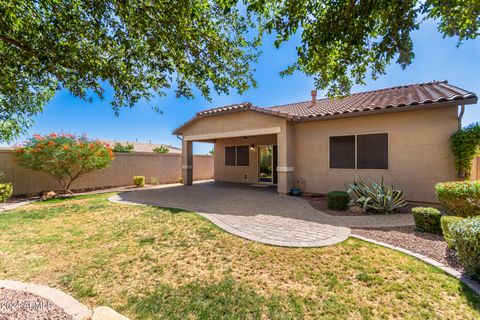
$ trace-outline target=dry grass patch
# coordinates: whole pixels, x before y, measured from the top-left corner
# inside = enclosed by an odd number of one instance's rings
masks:
[[[267,318],[280,319],[299,318],[364,319],[387,318],[433,319],[450,318],[474,319],[480,317],[480,300],[458,281],[437,269],[397,252],[352,239],[338,245],[315,249],[292,249],[267,246],[242,239],[224,232],[196,214],[179,210],[114,204],[107,201],[108,195],[95,195],[63,200],[56,200],[34,204],[0,215],[0,277],[47,284],[67,291],[88,305],[109,305],[132,318],[195,319],[209,318],[258,319]]]

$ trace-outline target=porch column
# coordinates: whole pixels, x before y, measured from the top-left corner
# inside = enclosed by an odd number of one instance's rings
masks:
[[[184,185],[192,185],[193,177],[193,158],[192,141],[188,141],[184,140],[182,142],[182,180]]]
[[[289,193],[294,184],[295,172],[293,154],[294,156],[293,143],[293,129],[292,125],[288,122],[286,122],[286,126],[277,135],[278,161],[276,171],[277,169],[277,189],[278,193],[283,194]]]

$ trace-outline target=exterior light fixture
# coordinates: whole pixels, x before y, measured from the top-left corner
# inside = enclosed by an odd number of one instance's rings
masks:
[[[255,152],[255,148],[254,144],[251,144],[250,146],[250,150],[251,152]]]

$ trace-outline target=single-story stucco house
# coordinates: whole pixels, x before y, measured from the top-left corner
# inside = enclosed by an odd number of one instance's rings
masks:
[[[214,167],[214,180],[255,184],[261,183],[276,184],[279,193],[286,194],[296,185],[309,193],[324,194],[333,190],[342,190],[358,176],[380,180],[383,175],[386,182],[404,190],[408,201],[437,202],[433,187],[436,182],[456,180],[453,156],[449,144],[449,137],[458,130],[461,117],[459,109],[477,102],[477,96],[473,93],[454,86],[445,81],[434,81],[429,83],[412,84],[353,94],[343,98],[333,99],[316,99],[316,91],[311,91],[311,100],[307,101],[263,108],[246,102],[203,111],[172,132],[183,140],[182,152],[183,156],[183,184],[192,184],[192,142],[209,142],[215,144]]]

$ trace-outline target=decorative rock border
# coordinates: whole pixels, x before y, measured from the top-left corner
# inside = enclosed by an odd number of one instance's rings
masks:
[[[91,320],[128,320],[130,319],[122,315],[110,308],[105,306],[99,306],[101,307],[96,307],[93,311],[93,316],[92,314]]]
[[[71,296],[59,290],[43,285],[22,282],[11,280],[0,280],[0,286],[8,289],[30,293],[46,299],[50,301],[62,309],[75,320],[82,320],[89,319],[92,315],[92,311],[86,306]]]
[[[315,223],[311,223],[310,229],[317,228],[319,234],[322,232],[322,228],[326,233],[336,232],[337,234],[321,238],[312,238],[312,240],[300,239],[296,241],[282,239],[278,235],[273,238],[264,237],[261,230],[254,232],[249,232],[243,231],[221,220],[213,214],[203,213],[197,213],[197,214],[205,218],[220,228],[229,233],[245,239],[269,245],[285,247],[296,247],[300,248],[319,247],[331,245],[344,241],[350,236],[351,232],[349,228],[331,226]],[[295,224],[294,219],[281,218],[287,223]],[[248,230],[247,226],[242,230]],[[290,236],[294,236],[294,234],[290,234]]]
[[[386,243],[367,238],[359,235],[352,234],[351,237],[355,238],[384,247],[401,252],[414,257],[426,263],[436,267],[442,270],[446,273],[458,279],[467,286],[480,297],[480,282],[475,281],[458,271],[439,262],[421,254],[413,252],[409,250]]]
[[[235,218],[226,215],[207,213],[195,212],[223,230],[229,233],[239,237],[264,244],[285,247],[296,247],[300,248],[319,247],[331,245],[344,241],[350,236],[351,232],[349,228],[298,220],[282,217],[277,218],[275,230],[271,230],[267,229],[268,221],[268,216],[262,215],[257,215],[257,218],[263,218],[260,223],[247,219],[244,221],[240,222],[240,227],[236,226],[234,221],[228,221]],[[148,206],[145,204],[123,200],[119,195],[115,195],[108,198],[108,200],[114,203],[141,206]],[[295,229],[302,229],[306,230],[300,234],[296,233]]]

